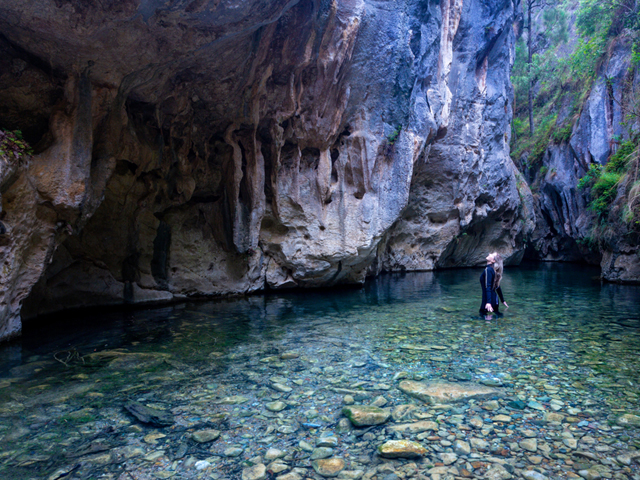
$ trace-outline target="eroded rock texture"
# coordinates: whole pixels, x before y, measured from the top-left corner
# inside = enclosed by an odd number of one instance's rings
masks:
[[[113,0],[106,2],[5,0],[0,7],[0,103],[7,106],[0,115],[1,126],[23,130],[38,152],[2,187],[4,220],[11,232],[2,239],[0,338],[19,333],[21,304],[25,316],[86,305],[165,301],[191,296],[242,293],[268,288],[324,286],[363,281],[368,272],[477,264],[493,248],[516,260],[522,255],[522,239],[533,220],[526,186],[520,188],[507,149],[512,94],[508,82],[517,12],[511,0],[374,1],[370,0],[336,0],[331,2],[198,0],[166,3],[155,0]]]
[[[569,140],[558,145],[550,145],[543,159],[545,170],[530,180],[538,190],[535,196],[536,224],[528,256],[544,260],[585,261],[600,265],[604,280],[626,283],[640,283],[640,264],[639,233],[636,228],[623,220],[625,205],[631,185],[637,178],[625,177],[618,187],[618,194],[609,211],[605,224],[599,226],[596,214],[588,208],[589,192],[578,188],[579,181],[588,172],[590,164],[605,165],[623,141],[629,139],[629,132],[639,128],[634,97],[640,87],[637,68],[631,66],[632,37],[623,32],[612,44],[606,61],[599,67],[597,77],[575,123]],[[559,123],[571,113],[570,104],[563,104],[558,107]]]
[[[510,124],[512,116],[512,90],[509,77],[512,60],[510,55],[514,39],[513,10],[503,1],[498,8],[483,2],[458,2],[450,12],[446,29],[439,40],[438,49],[428,48],[418,71],[421,77],[433,80],[424,89],[425,95],[417,97],[415,110],[419,113],[422,102],[438,115],[427,120],[436,123],[432,129],[436,134],[415,164],[408,207],[389,234],[382,260],[384,270],[428,270],[440,267],[453,267],[483,264],[488,251],[498,250],[506,257],[506,263],[519,263],[522,258],[524,241],[534,227],[531,193],[526,183],[519,175],[509,156]],[[440,55],[438,62],[428,56]]]

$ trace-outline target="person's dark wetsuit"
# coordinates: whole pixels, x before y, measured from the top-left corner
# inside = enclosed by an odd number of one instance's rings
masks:
[[[495,270],[491,265],[487,265],[480,278],[480,282],[482,289],[482,303],[479,311],[481,315],[485,315],[489,313],[485,308],[486,304],[491,303],[493,310],[496,314],[499,314],[499,301],[504,302],[502,291],[500,286],[494,290],[493,285],[495,277]]]

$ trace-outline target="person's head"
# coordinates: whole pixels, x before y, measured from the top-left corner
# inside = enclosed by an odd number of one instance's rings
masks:
[[[496,260],[497,252],[491,252],[486,258],[487,264],[494,264]]]
[[[503,274],[503,258],[499,253],[495,252],[489,255],[493,257],[493,267],[496,274],[494,278],[494,289],[499,287]]]

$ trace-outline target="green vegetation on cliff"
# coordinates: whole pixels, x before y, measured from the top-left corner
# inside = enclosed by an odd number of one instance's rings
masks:
[[[619,232],[617,225],[623,221],[627,226],[627,233],[634,235],[640,234],[640,181],[638,177],[638,169],[640,161],[640,152],[639,137],[635,138],[622,144],[604,167],[598,164],[591,164],[588,173],[578,182],[578,189],[588,190],[589,204],[588,208],[596,214],[597,220],[592,229],[590,237],[587,241],[593,248],[613,239]]]
[[[568,142],[602,66],[608,61],[617,42],[622,38],[632,43],[630,66],[622,87],[625,93],[624,99],[614,94],[613,80],[605,77],[605,85],[610,102],[618,104],[626,116],[622,121],[627,133],[613,138],[611,148],[613,153],[603,166],[594,162],[585,176],[580,180],[578,187],[587,193],[589,208],[597,217],[593,238],[599,240],[611,233],[611,223],[625,221],[632,231],[640,230],[640,184],[638,180],[639,136],[632,128],[640,116],[640,103],[636,88],[635,72],[640,60],[640,19],[636,2],[632,0],[564,0],[534,13],[535,20],[518,41],[512,77],[515,93],[515,112],[513,124],[511,149],[514,162],[531,179],[538,178],[532,187],[534,192],[539,181],[549,170],[542,161],[549,146]],[[525,2],[525,9],[530,6],[530,2]],[[531,92],[532,102],[527,101]]]
[[[21,131],[17,130],[13,131],[13,132],[0,129],[0,157],[3,161],[12,160],[18,160],[22,158],[26,155],[32,155],[32,150],[28,143],[23,139]]]
[[[640,61],[640,24],[635,2],[631,0],[565,0],[541,10],[537,20],[519,40],[516,46],[516,55],[512,76],[515,93],[515,113],[512,128],[512,157],[521,168],[539,170],[545,151],[550,144],[568,141],[575,123],[592,86],[598,69],[608,54],[612,41],[626,28],[634,37],[634,62]],[[533,97],[531,118],[529,114],[528,95],[531,88]],[[529,38],[524,37],[531,33],[531,63],[529,63]],[[529,118],[533,119],[535,128],[531,128]],[[570,19],[575,17],[575,23],[571,26]]]

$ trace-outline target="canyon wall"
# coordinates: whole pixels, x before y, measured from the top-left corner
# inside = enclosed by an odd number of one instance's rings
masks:
[[[576,112],[571,95],[566,95],[557,106],[558,125],[573,121],[569,137],[559,142],[551,142],[544,153],[540,168],[533,168],[525,174],[535,193],[534,204],[536,224],[527,253],[528,258],[549,261],[578,261],[600,264],[603,280],[622,283],[640,283],[640,227],[634,222],[623,219],[630,208],[638,210],[638,204],[629,205],[630,191],[638,180],[637,169],[624,176],[616,187],[610,206],[600,215],[589,206],[592,199],[589,188],[579,188],[579,181],[585,177],[592,165],[605,166],[616,152],[640,130],[637,101],[639,89],[638,66],[632,63],[633,36],[626,30],[611,41],[604,60],[598,68],[595,79]]]
[[[0,127],[21,130],[34,147],[33,156],[0,169],[4,235],[0,236],[0,339],[20,334],[21,318],[81,306],[173,301],[191,297],[242,294],[269,288],[312,287],[364,282],[365,276],[383,271],[429,269],[480,264],[489,250],[499,250],[514,264],[523,257],[525,239],[535,224],[531,193],[508,156],[512,97],[509,75],[519,12],[511,0],[406,0],[262,1],[198,0],[166,3],[155,0],[110,0],[102,3],[5,0],[0,6]]]

